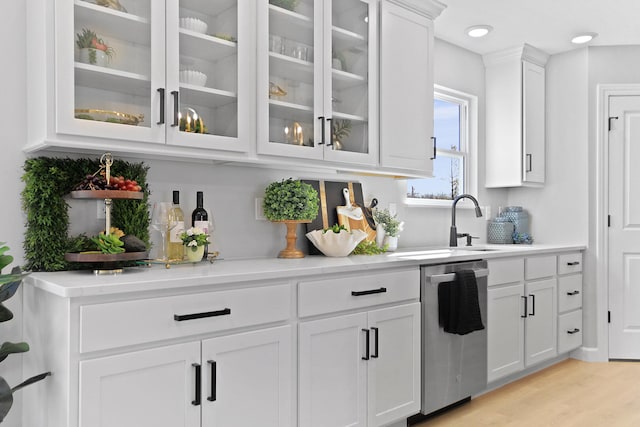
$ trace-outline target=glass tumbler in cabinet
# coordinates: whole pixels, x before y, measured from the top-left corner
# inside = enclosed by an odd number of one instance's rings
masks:
[[[250,37],[247,32],[250,2],[234,0],[205,1],[201,0],[182,0],[168,3],[167,56],[167,77],[169,90],[170,120],[168,132],[168,144],[239,151],[245,151],[247,141],[241,134],[247,125],[239,122],[240,118],[248,118],[246,77],[240,71],[249,69],[248,60]]]
[[[115,138],[151,142],[163,142],[163,130],[154,125],[159,119],[160,94],[155,90],[164,86],[164,37],[159,36],[153,29],[160,25],[159,31],[164,29],[164,7],[149,0],[129,2],[126,9],[117,2],[104,6],[83,0],[56,2],[56,25],[64,30],[56,33],[57,57],[56,67],[57,95],[57,131],[64,134]],[[154,69],[156,63],[163,64]]]

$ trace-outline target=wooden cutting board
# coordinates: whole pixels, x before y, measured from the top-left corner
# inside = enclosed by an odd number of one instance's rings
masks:
[[[376,235],[376,231],[370,227],[368,222],[361,208],[354,204],[351,194],[348,188],[343,188],[343,193],[345,201],[345,205],[336,207],[338,220],[338,224],[343,226],[348,230],[359,229],[367,233],[366,241],[375,241]]]

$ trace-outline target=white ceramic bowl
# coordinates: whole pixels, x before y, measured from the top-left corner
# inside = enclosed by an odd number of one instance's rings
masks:
[[[200,86],[205,86],[207,79],[207,75],[199,71],[186,69],[188,70],[183,70],[179,72],[179,79],[181,83],[190,84]]]
[[[185,29],[199,33],[205,34],[208,28],[207,23],[199,19],[191,17],[184,17],[180,19],[180,27]]]
[[[325,256],[336,257],[344,257],[349,255],[361,241],[367,237],[367,233],[359,229],[355,229],[350,232],[342,229],[339,234],[329,230],[323,233],[323,230],[315,230],[307,233],[306,236]]]

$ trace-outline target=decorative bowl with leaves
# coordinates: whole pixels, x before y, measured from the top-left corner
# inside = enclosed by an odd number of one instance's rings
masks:
[[[349,231],[343,229],[336,233],[330,229],[326,231],[322,230],[314,230],[306,234],[307,238],[326,256],[335,257],[344,257],[349,255],[361,241],[367,237],[367,233],[362,230],[356,229]]]

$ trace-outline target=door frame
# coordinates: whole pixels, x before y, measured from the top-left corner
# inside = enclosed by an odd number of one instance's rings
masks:
[[[590,361],[609,361],[609,325],[608,321],[609,299],[609,284],[608,280],[609,268],[609,232],[607,222],[607,217],[609,210],[608,194],[609,182],[609,134],[608,130],[609,100],[611,96],[640,96],[640,84],[597,84],[596,154],[596,210],[595,215],[596,231],[595,240],[596,260],[596,307],[597,347],[594,353],[583,347],[582,359]],[[601,283],[605,286],[597,286]]]

